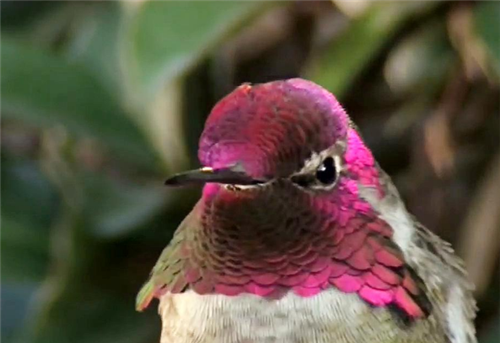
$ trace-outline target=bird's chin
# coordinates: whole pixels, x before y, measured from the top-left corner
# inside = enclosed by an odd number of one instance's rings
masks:
[[[230,184],[223,184],[221,185],[225,190],[233,192],[249,191],[253,191],[262,190],[266,185],[267,184],[250,185]]]
[[[203,188],[203,198],[211,198],[220,195],[224,194],[229,195],[233,195],[240,194],[254,190],[256,188],[253,186],[247,186],[234,184],[212,183],[206,183]]]
[[[215,198],[231,200],[242,199],[257,201],[261,207],[266,205],[262,202],[270,201],[271,198],[277,197],[283,199],[293,198],[304,194],[305,192],[294,185],[293,183],[286,179],[274,179],[267,182],[254,185],[228,184],[222,183],[206,183],[203,189],[203,198],[207,199],[213,199]]]

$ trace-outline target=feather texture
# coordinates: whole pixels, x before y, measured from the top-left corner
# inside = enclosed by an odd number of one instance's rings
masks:
[[[378,166],[344,111],[333,96],[324,89],[305,80],[294,79],[254,86],[243,85],[218,103],[209,117],[200,141],[199,157],[204,165],[213,168],[239,167],[243,174],[266,182],[253,186],[240,187],[210,183],[205,185],[202,198],[180,226],[169,245],[163,252],[137,299],[137,308],[142,311],[154,297],[161,299],[160,313],[163,321],[162,342],[198,343],[330,342],[351,343],[363,341],[379,343],[427,342],[432,343],[475,343],[474,325],[475,304],[463,269],[450,247],[420,225],[408,214],[391,180]],[[294,183],[291,176],[305,172],[310,180],[326,155],[332,157],[338,170],[334,184],[314,188]]]

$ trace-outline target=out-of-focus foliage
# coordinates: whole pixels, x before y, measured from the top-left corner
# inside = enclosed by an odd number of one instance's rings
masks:
[[[498,302],[500,237],[499,196],[490,190],[500,186],[498,177],[500,48],[499,3],[327,1],[303,2],[140,1],[128,2],[3,2],[1,6],[2,219],[1,251],[2,269],[2,341],[35,343],[96,342],[147,343],[157,341],[160,325],[155,309],[140,314],[134,311],[134,296],[179,223],[193,205],[200,191],[162,189],[163,178],[169,173],[196,165],[196,144],[205,119],[214,103],[242,82],[259,82],[298,76],[309,78],[334,91],[351,115],[384,169],[392,175],[410,209],[421,221],[457,247],[478,286],[477,296],[481,310],[477,323],[482,342],[498,341]]]
[[[498,27],[498,19],[500,16],[500,8],[497,4],[489,3],[477,7],[474,11],[474,25],[478,35],[482,38],[481,44],[485,44],[489,58],[493,59],[492,64],[496,71],[497,75],[500,74],[500,30]]]
[[[9,35],[2,36],[2,45],[1,58],[5,67],[2,72],[2,106],[5,118],[18,118],[39,126],[50,126],[61,124],[72,133],[90,136],[106,143],[113,151],[136,161],[151,158],[152,152],[138,128],[127,117],[120,105],[110,100],[110,96],[99,82],[83,66],[73,65],[61,57],[33,47],[21,40],[9,39]]]

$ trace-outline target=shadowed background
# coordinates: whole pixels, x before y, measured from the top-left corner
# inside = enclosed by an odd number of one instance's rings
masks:
[[[6,343],[105,343],[153,343],[159,338],[160,321],[154,305],[142,315],[134,311],[134,297],[181,219],[188,213],[199,195],[200,189],[173,190],[162,187],[166,175],[199,165],[196,158],[197,141],[209,111],[218,100],[242,82],[260,82],[299,76],[311,79],[333,92],[351,115],[383,168],[392,176],[411,212],[432,230],[455,245],[477,286],[476,294],[480,310],[477,323],[481,343],[497,342],[500,336],[498,295],[499,291],[500,221],[500,90],[500,2],[369,2],[365,1],[251,2],[149,2],[1,2],[1,164],[1,222],[1,340]]]

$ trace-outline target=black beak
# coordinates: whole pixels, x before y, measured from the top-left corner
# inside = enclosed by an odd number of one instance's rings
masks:
[[[170,186],[181,186],[193,184],[202,184],[210,182],[227,184],[246,185],[253,185],[263,183],[263,181],[253,179],[241,171],[236,171],[230,168],[214,169],[208,167],[204,167],[196,170],[192,170],[177,174],[169,178],[165,181],[165,185]]]

